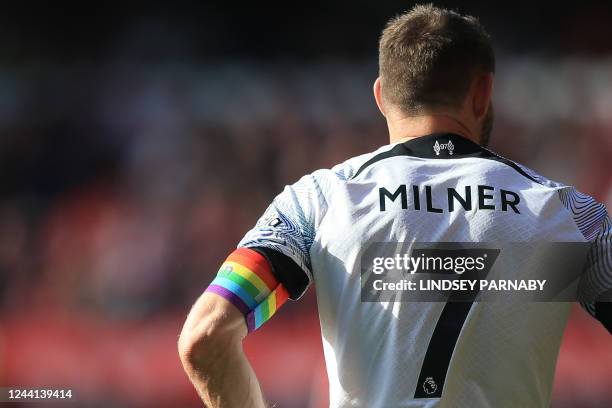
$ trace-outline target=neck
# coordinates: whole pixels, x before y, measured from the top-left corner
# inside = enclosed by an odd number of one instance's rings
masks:
[[[479,141],[474,132],[466,124],[449,114],[438,113],[436,114],[430,114],[419,116],[405,116],[397,118],[387,118],[390,138],[390,143],[396,143],[408,141],[408,140],[435,133],[452,133],[460,135],[478,144]]]

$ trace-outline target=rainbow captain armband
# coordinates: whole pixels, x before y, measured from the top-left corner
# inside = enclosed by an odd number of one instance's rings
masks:
[[[257,251],[246,248],[237,248],[226,260],[220,268],[216,277],[206,290],[221,296],[238,308],[245,317],[247,325],[248,332],[255,330],[272,317],[290,296],[284,286],[277,281],[272,272],[271,266],[267,259]]]

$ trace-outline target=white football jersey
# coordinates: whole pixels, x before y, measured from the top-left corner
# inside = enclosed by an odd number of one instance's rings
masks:
[[[362,302],[360,254],[372,242],[574,242],[593,243],[588,265],[588,289],[596,296],[612,289],[612,225],[603,205],[571,187],[555,183],[460,136],[452,134],[434,134],[382,147],[374,152],[351,159],[330,169],[318,170],[284,189],[238,246],[266,249],[277,277],[283,282],[294,300],[299,298],[313,281],[315,285],[332,407],[388,408],[393,407],[549,407],[556,360],[571,304],[566,302],[462,303],[416,302]],[[595,317],[603,316],[594,303],[582,305]],[[463,201],[449,199],[451,190],[461,192]]]

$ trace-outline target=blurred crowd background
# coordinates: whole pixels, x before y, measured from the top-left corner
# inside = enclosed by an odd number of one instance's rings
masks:
[[[370,93],[376,74],[377,35],[389,17],[412,6],[409,1],[303,4],[272,10],[259,3],[237,8],[235,4],[179,3],[173,5],[101,3],[93,8],[25,5],[0,13],[0,381],[0,386],[42,386],[72,388],[82,407],[197,407],[198,399],[181,370],[175,343],[188,308],[212,279],[222,261],[282,187],[309,172],[373,150],[387,142],[386,128]],[[479,16],[492,35],[499,58],[494,101],[496,117],[491,148],[556,180],[572,184],[612,208],[612,6],[587,1],[574,8],[562,8],[551,2],[505,4],[438,2]],[[323,407],[328,395],[313,289],[305,297],[282,308],[278,316],[246,341],[246,348],[271,403],[290,408]],[[552,407],[612,407],[612,341],[604,329],[575,307],[561,350]]]

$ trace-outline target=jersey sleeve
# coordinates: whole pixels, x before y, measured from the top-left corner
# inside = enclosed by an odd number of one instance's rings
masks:
[[[253,228],[249,231],[237,246],[254,250],[266,257],[272,266],[273,274],[283,285],[287,289],[290,299],[295,300],[302,296],[313,279],[310,251],[318,227],[326,211],[327,204],[320,186],[320,178],[317,172],[302,178],[294,184],[286,187],[272,202]]]
[[[609,215],[605,219],[599,233],[592,243],[589,253],[585,273],[579,289],[581,296],[590,300],[581,304],[585,310],[604,325],[612,335],[612,222]]]
[[[604,205],[599,203],[591,197],[581,193],[572,188],[567,188],[560,191],[560,197],[563,204],[573,216],[576,225],[590,246],[586,264],[579,284],[578,295],[581,300],[581,306],[593,317],[600,321],[612,335],[612,222]]]

